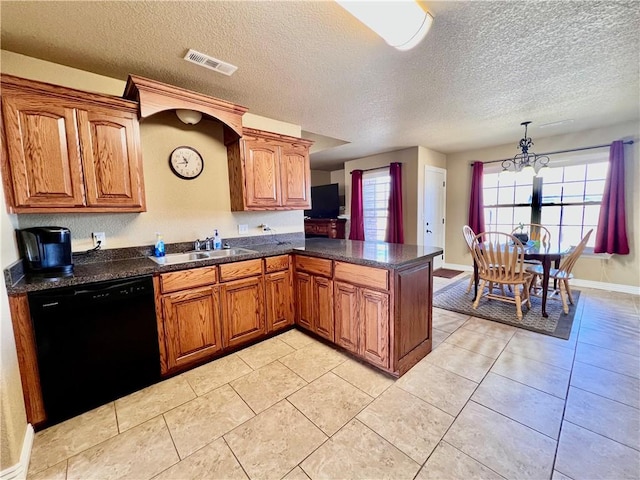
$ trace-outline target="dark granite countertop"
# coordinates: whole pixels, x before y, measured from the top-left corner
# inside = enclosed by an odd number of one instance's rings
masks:
[[[74,274],[69,277],[49,279],[21,277],[17,278],[14,271],[4,270],[8,294],[12,295],[48,289],[151,274],[181,270],[282,254],[297,253],[335,260],[342,260],[363,265],[392,269],[396,269],[442,253],[441,249],[435,247],[328,239],[324,238],[304,239],[297,238],[292,241],[262,244],[241,245],[256,253],[245,253],[222,258],[215,258],[170,265],[159,265],[146,256],[144,248],[126,249],[138,256],[130,258],[121,258],[117,255],[105,256],[106,260],[91,263],[84,260],[74,261]],[[235,247],[234,241],[230,238],[230,243]]]

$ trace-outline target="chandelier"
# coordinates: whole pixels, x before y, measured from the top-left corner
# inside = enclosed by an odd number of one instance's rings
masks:
[[[530,137],[527,137],[527,128],[531,121],[526,121],[521,123],[525,128],[525,132],[524,136],[519,142],[518,148],[521,150],[511,159],[507,159],[502,162],[502,173],[505,174],[522,172],[522,175],[531,176],[542,176],[546,170],[548,170],[549,157],[545,155],[538,155],[529,150],[533,146],[533,142]]]

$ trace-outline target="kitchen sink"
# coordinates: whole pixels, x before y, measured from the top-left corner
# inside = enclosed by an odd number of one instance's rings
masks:
[[[182,253],[167,254],[163,257],[150,256],[149,258],[160,265],[168,265],[198,261],[219,258],[225,258],[237,255],[249,254],[258,252],[253,250],[242,248],[232,248],[228,249],[203,251],[193,251]]]

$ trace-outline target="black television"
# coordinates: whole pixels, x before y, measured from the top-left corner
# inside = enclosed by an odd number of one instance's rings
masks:
[[[311,187],[311,209],[304,211],[305,216],[312,218],[337,218],[339,214],[340,206],[338,183],[331,184]]]

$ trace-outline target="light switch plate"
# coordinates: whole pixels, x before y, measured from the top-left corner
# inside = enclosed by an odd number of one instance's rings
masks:
[[[241,234],[248,234],[249,229],[248,228],[248,224],[238,224],[238,233]]]

